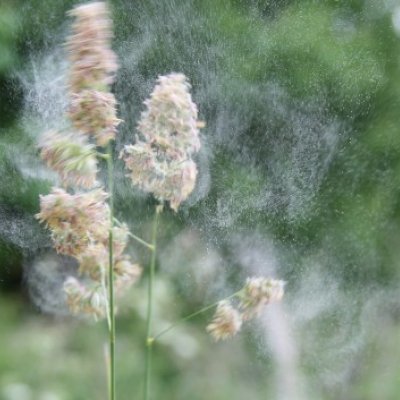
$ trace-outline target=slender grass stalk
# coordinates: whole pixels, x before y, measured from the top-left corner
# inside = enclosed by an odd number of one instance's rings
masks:
[[[110,361],[109,353],[108,342],[104,343],[104,353],[105,367],[105,371],[107,379],[107,386],[109,389],[111,385],[110,380],[110,367],[109,369]]]
[[[148,301],[147,316],[146,339],[146,363],[145,370],[144,393],[144,400],[149,400],[150,396],[151,380],[152,348],[153,350],[152,325],[153,294],[153,285],[154,279],[156,258],[157,238],[157,233],[159,214],[160,212],[158,206],[156,208],[153,225],[152,234],[152,243],[151,241],[152,251],[148,281]]]
[[[115,364],[115,318],[114,295],[114,273],[113,266],[114,262],[113,257],[113,246],[114,206],[113,162],[113,155],[111,143],[108,143],[108,150],[107,164],[108,172],[108,187],[110,198],[109,196],[110,218],[109,245],[109,273],[108,277],[109,299],[109,343],[110,362],[109,363],[109,400],[116,400]]]
[[[155,249],[153,245],[148,243],[139,237],[135,235],[130,232],[129,231],[128,235],[141,244],[149,249],[154,252]]]
[[[153,250],[153,246],[149,243],[142,239],[136,235],[130,232],[128,232],[128,236],[129,236],[144,246],[151,250]],[[118,219],[114,218],[114,223],[119,226],[122,226],[121,222],[118,221]]]
[[[188,320],[189,320],[213,308],[217,306],[222,300],[218,301],[210,305],[206,306],[195,312],[184,317],[171,325],[154,336],[153,341],[160,338],[162,336],[177,326]],[[228,300],[240,294],[241,290],[240,290],[225,298],[223,300]]]

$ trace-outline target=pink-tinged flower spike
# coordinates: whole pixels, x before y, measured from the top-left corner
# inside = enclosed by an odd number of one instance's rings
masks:
[[[254,277],[252,278],[248,278],[244,287],[240,295],[240,309],[243,313],[243,319],[247,320],[255,316],[259,315],[263,307],[268,304],[273,302],[277,302],[281,300],[284,294],[284,281],[261,277]]]
[[[71,63],[70,86],[71,92],[76,93],[85,89],[106,90],[108,86],[113,82],[113,75],[118,68],[116,56],[110,47],[112,35],[112,26],[107,7],[105,2],[94,2],[83,5],[79,5],[69,12],[71,16],[75,17],[75,21],[72,26],[72,34],[68,39],[66,46],[69,51],[69,59]]]
[[[158,145],[159,147],[164,148],[166,152],[170,151],[175,152],[179,150],[187,155],[197,152],[200,148],[199,129],[204,124],[197,122],[198,114],[197,106],[192,100],[190,93],[190,86],[185,75],[176,73],[165,76],[160,76],[150,98],[143,103],[147,106],[147,110],[142,113],[138,129],[147,142]]]
[[[98,183],[96,179],[97,171],[97,160],[94,146],[88,143],[85,137],[79,134],[65,133],[60,133],[53,131],[49,131],[42,136],[39,146],[41,150],[41,157],[46,162],[49,167],[59,174],[61,180],[65,186],[79,186],[87,189],[96,186]]]
[[[86,134],[93,135],[98,145],[104,147],[115,138],[117,127],[121,121],[116,117],[116,100],[113,94],[109,93],[109,86],[113,81],[113,76],[118,67],[115,54],[111,49],[112,32],[108,9],[104,2],[96,2],[76,7],[69,13],[76,18],[72,28],[73,34],[68,38],[67,45],[71,64],[70,83],[69,87],[71,100],[68,113],[71,121],[75,128]]]
[[[164,198],[169,199],[171,208],[175,211],[177,211],[179,206],[190,194],[194,190],[197,174],[197,168],[195,163],[191,159],[183,161],[172,163],[169,171],[165,178],[165,183],[162,187],[162,191],[156,196],[162,199]]]
[[[78,260],[79,264],[79,271],[80,275],[86,275],[90,277],[93,281],[101,282],[105,275],[108,263],[108,251],[106,247],[101,243],[89,243],[82,253],[76,255],[76,259]]]
[[[80,92],[71,94],[71,101],[68,114],[72,123],[77,130],[84,133],[95,137],[97,145],[105,147],[110,140],[114,140],[117,130],[118,125],[122,121],[116,117],[116,99],[112,93],[89,90],[84,90]]]
[[[169,200],[171,208],[176,211],[181,203],[187,198],[194,189],[197,173],[197,168],[195,163],[190,159],[181,160],[181,159],[161,161],[151,145],[139,141],[138,145],[126,145],[121,155],[124,160],[127,168],[132,172],[129,175],[134,185],[147,192],[151,192],[159,201]]]
[[[48,228],[52,231],[52,237],[57,252],[67,255],[76,256],[83,253],[92,241],[106,242],[109,232],[109,210],[108,205],[104,202],[107,197],[107,193],[99,189],[90,192],[71,195],[62,189],[56,188],[48,195],[40,196],[40,212],[35,216],[41,223],[45,223]]]
[[[197,173],[197,168],[190,156],[200,148],[199,129],[203,124],[197,121],[197,107],[192,101],[189,91],[190,86],[187,81],[185,76],[181,74],[171,74],[171,75],[159,77],[158,82],[149,100],[145,102],[147,109],[142,115],[138,128],[144,140],[138,139],[136,145],[127,145],[119,156],[124,160],[127,168],[130,172],[132,183],[147,192],[153,193],[156,198],[162,202],[169,201],[171,208],[176,211],[180,205],[190,194],[194,189]]]
[[[81,254],[76,257],[79,263],[79,271],[80,275],[85,275],[90,277],[94,281],[101,283],[105,276],[108,266],[108,259],[109,255],[108,250],[104,245],[99,243],[95,244],[89,244],[86,250]],[[141,267],[137,264],[133,264],[128,255],[117,255],[114,261],[114,266],[115,286],[117,294],[121,295],[138,280],[141,274]]]
[[[95,319],[104,318],[107,312],[107,299],[103,289],[99,284],[89,288],[73,277],[68,277],[63,286],[66,297],[66,301],[69,308],[73,314],[82,314],[95,317]]]
[[[209,334],[217,341],[224,340],[233,336],[240,330],[242,323],[242,319],[240,314],[228,301],[224,300],[224,301],[219,302],[215,313],[212,322],[208,325],[206,329]]]
[[[115,285],[117,294],[121,294],[131,287],[135,283],[136,283],[140,276],[142,271],[141,267],[137,264],[133,264],[130,260],[129,256],[122,256],[117,258],[114,265],[115,281]]]

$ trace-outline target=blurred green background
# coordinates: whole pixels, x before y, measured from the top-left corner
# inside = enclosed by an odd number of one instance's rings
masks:
[[[400,123],[400,4],[394,0],[113,0],[114,48],[120,58],[120,69],[113,89],[120,104],[120,115],[124,121],[115,148],[117,155],[123,144],[133,140],[138,117],[158,75],[176,71],[185,73],[193,85],[193,96],[207,125],[202,134],[203,149],[198,158],[199,176],[196,191],[177,214],[167,211],[162,218],[156,294],[156,327],[161,327],[238,289],[247,275],[270,274],[287,281],[285,302],[268,310],[259,323],[247,327],[236,339],[215,345],[203,331],[209,315],[180,326],[155,347],[153,399],[256,399],[295,400],[299,399],[392,400],[400,399]],[[0,400],[29,400],[106,399],[106,379],[103,350],[107,334],[105,325],[68,317],[60,289],[63,277],[74,267],[53,255],[48,235],[33,218],[39,207],[39,194],[48,192],[55,179],[40,162],[35,144],[40,133],[61,123],[63,116],[66,65],[63,45],[70,22],[65,13],[78,2],[63,0],[1,0],[0,9]],[[144,353],[145,270],[143,279],[121,303],[118,317],[117,370],[119,399],[141,399]],[[154,200],[130,187],[121,165],[117,162],[117,213],[141,236],[147,239]],[[147,252],[133,244],[130,250],[144,267],[148,262]]]

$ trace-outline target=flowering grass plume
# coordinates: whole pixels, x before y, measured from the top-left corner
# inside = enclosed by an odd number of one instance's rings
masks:
[[[107,193],[100,189],[84,193],[70,194],[64,190],[59,188],[53,188],[52,192],[48,195],[40,196],[40,212],[36,216],[39,221],[45,224],[51,231],[55,247],[58,252],[65,255],[76,256],[85,251],[91,241],[107,242],[109,228],[109,209],[105,201],[107,197]]]
[[[160,202],[169,201],[171,208],[176,211],[180,205],[190,194],[194,189],[197,173],[197,167],[191,157],[193,153],[197,152],[200,148],[199,130],[204,124],[197,120],[198,116],[197,106],[193,103],[190,93],[190,86],[185,75],[174,73],[166,76],[160,76],[154,89],[149,99],[144,102],[147,108],[142,114],[138,127],[140,135],[134,145],[126,145],[120,155],[130,173],[129,175],[134,185],[147,192],[152,193]]]
[[[98,146],[106,146],[109,141],[115,138],[118,124],[122,121],[116,117],[116,100],[113,94],[109,92],[109,85],[113,83],[115,73],[118,67],[116,56],[111,49],[112,30],[108,10],[104,2],[95,2],[79,6],[73,9],[69,14],[75,18],[71,35],[68,39],[66,46],[69,52],[69,59],[71,63],[69,90],[71,100],[68,115],[74,127],[85,134],[94,136]]]
[[[243,318],[246,320],[250,319],[255,316],[258,316],[261,312],[263,307],[268,304],[273,302],[277,302],[281,300],[284,294],[284,281],[261,277],[254,277],[252,278],[248,278],[241,294],[240,295],[240,304],[239,306],[243,314]]]
[[[46,162],[47,166],[59,174],[61,180],[64,186],[76,186],[88,189],[97,185],[98,183],[96,179],[98,170],[96,154],[94,146],[87,142],[86,138],[76,133],[59,133],[55,131],[49,131],[42,136],[39,146],[41,149],[41,157]]]
[[[190,93],[190,86],[185,75],[180,73],[173,73],[166,76],[160,76],[154,89],[149,99],[144,102],[147,108],[142,114],[138,129],[147,142],[154,143],[165,147],[165,152],[182,152],[189,155],[200,150],[200,143],[198,127],[203,125],[197,121],[198,113],[197,106],[192,100]]]
[[[103,147],[107,145],[109,141],[114,139],[117,131],[117,128],[121,120],[116,117],[116,99],[112,93],[86,89],[76,93],[71,93],[71,101],[68,113],[70,119],[74,127],[79,131],[88,135],[92,134],[95,138],[97,145]]]
[[[104,288],[100,285],[83,285],[80,281],[73,277],[68,277],[63,286],[67,297],[67,303],[72,313],[90,315],[97,319],[105,318],[107,311],[107,299]]]
[[[206,328],[207,332],[217,341],[229,338],[235,335],[240,329],[243,322],[260,315],[263,307],[270,303],[280,301],[284,294],[284,281],[261,277],[253,277],[247,279],[245,286],[233,296],[239,300],[238,308],[234,308],[231,303],[226,300],[219,302],[215,313],[211,323]]]
[[[218,303],[216,311],[212,321],[206,328],[207,332],[211,334],[213,338],[217,341],[226,339],[231,337],[235,335],[240,329],[242,325],[242,318],[240,314],[227,300],[223,300]]]
[[[109,86],[113,81],[113,76],[118,67],[116,57],[110,46],[112,36],[111,24],[105,2],[94,2],[76,7],[69,14],[75,18],[72,28],[72,32],[67,41],[66,46],[71,64],[68,89],[69,103],[67,114],[72,129],[67,132],[48,132],[43,135],[40,145],[42,158],[46,161],[47,165],[59,174],[62,182],[65,186],[79,186],[87,189],[96,186],[97,164],[95,146],[89,142],[89,138],[93,137],[97,145],[104,147],[115,138],[118,125],[121,121],[116,116],[116,100],[113,94],[109,92]]]
[[[105,2],[92,2],[87,4],[78,6],[69,12],[70,16],[74,17],[74,22],[72,26],[72,33],[68,39],[66,45],[69,52],[69,60],[71,64],[70,77],[70,84],[72,92],[77,92],[86,88],[96,88],[103,90],[113,82],[113,76],[118,68],[116,56],[110,47],[110,42],[112,38],[112,26],[107,7]]]
[[[101,188],[92,189],[97,185],[97,156],[96,145],[104,147],[114,138],[120,121],[116,116],[116,99],[108,90],[117,67],[116,57],[110,47],[111,35],[111,23],[105,2],[95,2],[75,7],[69,14],[75,18],[72,28],[72,33],[66,44],[71,65],[68,91],[69,105],[67,115],[72,129],[67,132],[46,132],[40,141],[41,156],[50,168],[57,172],[64,186],[73,190],[72,194],[61,188],[53,188],[50,194],[40,196],[40,211],[35,217],[50,230],[55,249],[58,253],[75,258],[79,266],[78,272],[82,280],[70,276],[63,284],[67,303],[72,313],[90,315],[98,319],[106,316],[108,311],[107,286],[115,285],[117,294],[127,289],[138,279],[141,270],[124,252],[128,242],[129,230],[125,224],[114,225],[110,208],[107,202],[109,195]],[[112,268],[114,281],[110,283],[107,272],[110,258],[109,239],[112,230],[112,238],[113,261]],[[80,188],[91,189],[85,192],[79,192]]]

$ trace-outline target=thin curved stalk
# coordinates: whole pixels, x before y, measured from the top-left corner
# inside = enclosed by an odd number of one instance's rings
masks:
[[[155,250],[154,246],[153,245],[148,243],[139,237],[130,232],[129,231],[128,235],[141,244],[149,249],[154,252]]]
[[[160,210],[157,206],[155,213],[153,225],[151,247],[152,245],[152,252],[148,282],[148,302],[147,315],[146,338],[146,362],[145,371],[144,394],[144,400],[149,400],[150,396],[151,380],[152,349],[153,348],[152,327],[153,294],[153,286],[155,271],[157,241],[158,216],[159,217]]]
[[[175,323],[171,325],[154,336],[153,341],[160,338],[162,336],[174,328],[182,323],[195,317],[217,306],[220,302],[221,301],[230,299],[240,294],[241,291],[238,291],[227,297],[203,308],[179,320]]]
[[[128,236],[129,236],[144,246],[151,250],[153,250],[153,246],[149,243],[142,239],[138,236],[132,233],[133,232],[128,232]],[[114,223],[118,225],[118,226],[122,226],[122,224],[117,220],[119,219],[114,218]]]

